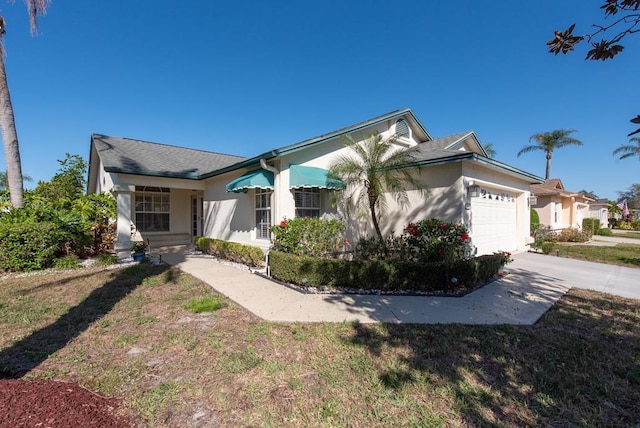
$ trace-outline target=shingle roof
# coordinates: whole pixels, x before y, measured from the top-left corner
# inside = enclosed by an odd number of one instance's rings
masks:
[[[565,190],[561,180],[556,178],[546,179],[544,183],[538,184],[531,184],[530,189],[531,193],[537,196],[550,196],[554,195],[571,196],[580,196],[587,200],[592,201],[593,199],[586,195],[578,193]]]
[[[469,152],[458,150],[448,149],[451,145],[473,134],[471,132],[463,132],[421,143],[416,148],[416,161],[423,161],[458,155]]]
[[[233,164],[241,161],[246,158],[236,156],[216,153],[162,144],[126,138],[114,137],[97,134],[92,134],[92,141],[107,172],[114,172],[179,178],[198,179],[204,174]]]

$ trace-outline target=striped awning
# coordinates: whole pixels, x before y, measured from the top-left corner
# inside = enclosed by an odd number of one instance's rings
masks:
[[[260,169],[258,170],[250,171],[233,180],[226,185],[226,191],[238,193],[241,192],[245,192],[249,189],[259,188],[262,189],[274,189],[274,176],[272,172],[266,170]]]
[[[344,185],[342,181],[329,175],[329,171],[325,169],[315,167],[295,165],[290,165],[289,169],[290,175],[290,189],[303,188],[315,188],[335,190],[344,188]]]

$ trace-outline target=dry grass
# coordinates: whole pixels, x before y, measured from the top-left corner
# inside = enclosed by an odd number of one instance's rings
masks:
[[[292,324],[262,322],[221,296],[226,306],[216,311],[196,314],[184,308],[190,301],[211,296],[210,287],[172,268],[147,266],[108,271],[81,271],[0,280],[0,371],[7,377],[42,377],[73,381],[103,394],[123,396],[139,426],[165,427],[188,426],[297,426],[323,427],[450,426],[632,426],[640,423],[637,405],[640,400],[640,302],[584,291],[572,291],[532,327],[439,325],[431,326],[344,323]]]

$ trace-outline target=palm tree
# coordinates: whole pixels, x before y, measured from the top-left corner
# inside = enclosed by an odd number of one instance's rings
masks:
[[[14,116],[7,80],[4,59],[3,37],[6,31],[5,20],[0,15],[0,128],[2,132],[7,171],[7,179],[10,196],[11,205],[15,208],[19,208],[23,206],[23,181],[19,148]],[[33,35],[37,29],[37,17],[46,13],[46,9],[51,0],[25,0],[30,19],[31,31]]]
[[[379,222],[379,218],[384,215],[386,208],[386,199],[383,193],[390,192],[401,207],[406,207],[409,203],[407,191],[408,186],[420,191],[424,195],[426,191],[425,187],[417,180],[413,174],[418,167],[416,163],[416,154],[417,146],[397,149],[393,144],[394,138],[383,139],[380,134],[374,134],[365,139],[361,144],[357,143],[351,137],[347,136],[352,153],[340,156],[330,169],[331,175],[340,178],[346,186],[345,192],[352,191],[347,198],[348,202],[367,209],[369,213],[378,237],[382,238]]]
[[[495,158],[495,157],[497,154],[496,149],[495,151],[494,144],[492,143],[488,143],[482,147],[484,148],[484,149],[486,153],[489,158]]]
[[[618,159],[623,159],[635,156],[639,156],[638,157],[640,161],[640,137],[635,137],[630,139],[630,142],[634,142],[636,144],[623,145],[614,150],[613,155],[623,154]]]
[[[8,188],[8,184],[7,173],[6,171],[0,171],[0,190],[3,190]],[[23,180],[25,181],[32,182],[33,180],[30,176],[26,175],[23,175]]]
[[[550,171],[552,154],[555,149],[561,148],[570,145],[577,145],[581,146],[582,142],[570,136],[571,133],[576,132],[575,130],[568,130],[562,129],[549,132],[533,134],[528,141],[535,141],[535,144],[526,146],[517,153],[518,158],[521,154],[539,150],[546,152],[546,170],[545,179],[550,179]]]

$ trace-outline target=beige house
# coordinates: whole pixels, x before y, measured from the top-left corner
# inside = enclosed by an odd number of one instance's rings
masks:
[[[560,179],[546,179],[544,183],[532,184],[530,190],[532,195],[536,201],[532,204],[532,208],[536,210],[539,215],[540,220],[540,224],[551,227],[552,230],[560,230],[570,228],[582,229],[582,219],[589,217],[589,204],[595,200],[585,195],[565,190],[563,185]]]
[[[589,202],[589,208],[587,217],[596,219],[600,220],[600,228],[609,228],[609,205],[608,201],[605,197],[604,199],[597,199]]]
[[[92,134],[88,192],[112,191],[116,196],[118,209],[116,249],[120,257],[128,257],[131,239],[148,239],[152,246],[190,242],[194,236],[203,236],[255,245],[267,250],[271,239],[269,228],[283,219],[300,216],[317,217],[330,213],[346,222],[351,242],[373,231],[369,221],[356,215],[346,207],[335,208],[330,202],[332,193],[342,185],[327,177],[328,170],[341,154],[349,152],[346,135],[359,143],[377,132],[384,138],[395,136],[397,148],[419,146],[417,162],[422,168],[415,172],[430,191],[426,198],[417,191],[409,191],[411,203],[407,210],[394,206],[392,195],[386,195],[391,210],[381,224],[384,233],[401,232],[408,222],[429,218],[466,224],[478,255],[500,250],[510,251],[525,250],[530,239],[529,232],[530,214],[529,207],[530,185],[543,181],[538,177],[487,157],[474,132],[466,132],[434,139],[410,109],[396,111],[297,143],[247,158],[105,135]]]

